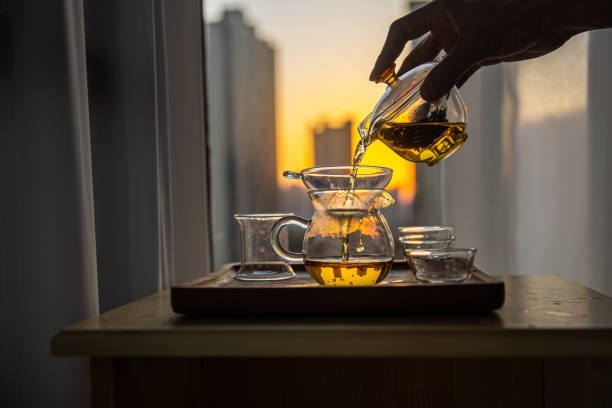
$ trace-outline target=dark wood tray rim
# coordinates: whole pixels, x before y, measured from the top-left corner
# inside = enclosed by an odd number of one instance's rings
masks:
[[[290,285],[291,280],[281,281],[263,287],[261,283],[245,284],[241,286],[223,286],[231,282],[235,274],[234,269],[238,264],[227,264],[221,269],[202,278],[171,287],[171,302],[174,311],[179,314],[198,316],[242,316],[351,315],[381,315],[445,313],[451,314],[469,312],[489,312],[502,306],[505,299],[505,283],[475,268],[470,281],[458,284],[427,284],[408,282],[371,286],[340,287],[320,286],[283,286],[283,281]],[[405,262],[398,261],[394,264],[394,268],[406,268]],[[298,270],[303,267],[299,264],[294,269]]]
[[[172,289],[180,289],[219,290],[259,290],[263,289],[286,290],[294,290],[298,289],[311,290],[360,290],[365,289],[370,290],[373,288],[386,290],[389,289],[423,287],[428,287],[441,288],[445,287],[454,288],[477,285],[504,285],[503,281],[485,273],[475,266],[472,271],[472,278],[468,281],[460,283],[438,284],[430,284],[415,282],[410,282],[410,285],[404,285],[398,286],[391,283],[384,285],[358,286],[325,286],[321,285],[313,286],[291,286],[291,280],[279,281],[273,285],[266,285],[262,283],[253,283],[252,286],[245,282],[245,286],[223,286],[227,283],[231,282],[235,276],[234,268],[238,267],[241,263],[229,263],[224,265],[218,270],[194,280],[178,284],[172,286]],[[395,261],[394,267],[405,265],[404,261]],[[298,263],[291,266],[303,267],[303,264]],[[287,286],[283,286],[281,282],[287,282]]]

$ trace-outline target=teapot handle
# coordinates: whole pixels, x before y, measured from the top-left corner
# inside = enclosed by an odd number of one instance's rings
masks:
[[[311,222],[309,221],[297,216],[286,216],[277,221],[273,226],[270,239],[272,247],[277,254],[284,259],[290,262],[301,262],[304,260],[302,254],[293,252],[288,250],[283,247],[280,241],[280,232],[285,226],[294,225],[298,226],[306,230]]]

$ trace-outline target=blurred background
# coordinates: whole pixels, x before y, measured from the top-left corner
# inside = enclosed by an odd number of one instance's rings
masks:
[[[608,73],[612,63],[607,49],[612,46],[611,30],[602,30],[575,36],[559,50],[535,60],[489,67],[479,71],[460,90],[468,108],[468,141],[459,152],[434,168],[405,162],[379,142],[369,148],[363,163],[391,167],[395,173],[389,188],[398,203],[384,213],[393,230],[402,225],[449,224],[456,227],[457,245],[478,247],[477,265],[490,274],[561,274],[611,295],[612,277],[606,272],[605,249],[612,240],[608,206],[611,194],[608,178],[610,163],[602,154],[609,147],[611,126],[608,120],[612,83]],[[282,179],[283,169],[298,170],[314,166],[350,164],[357,137],[356,125],[371,111],[385,87],[368,82],[368,76],[391,22],[428,2],[404,0],[380,0],[372,3],[341,0],[284,1],[262,0],[237,1],[205,0],[207,83],[214,266],[239,259],[239,231],[233,213],[292,212],[309,217],[313,212],[301,183]]]

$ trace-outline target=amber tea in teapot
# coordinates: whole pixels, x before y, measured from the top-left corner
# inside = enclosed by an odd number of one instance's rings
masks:
[[[379,139],[396,153],[408,161],[418,162],[434,163],[440,160],[444,153],[456,149],[467,137],[465,130],[466,125],[462,123],[434,122],[429,122],[425,123],[392,123],[384,126],[375,134],[367,136],[371,138]]]

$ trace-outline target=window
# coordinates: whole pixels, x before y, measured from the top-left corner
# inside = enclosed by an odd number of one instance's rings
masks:
[[[307,217],[313,213],[302,183],[283,179],[282,170],[297,170],[320,165],[345,165],[350,163],[357,138],[356,125],[369,113],[384,90],[383,86],[368,82],[369,70],[386,34],[388,23],[409,10],[410,5],[391,1],[372,2],[332,1],[297,2],[251,1],[238,5],[234,2],[222,0],[205,1],[207,36],[207,85],[208,108],[214,262],[216,266],[239,259],[239,228],[233,217],[233,213],[292,212]],[[362,164],[379,165],[393,168],[394,176],[388,188],[398,202],[385,212],[385,216],[392,227],[414,223],[416,173],[415,166],[396,156],[382,144],[375,143],[369,149]]]

